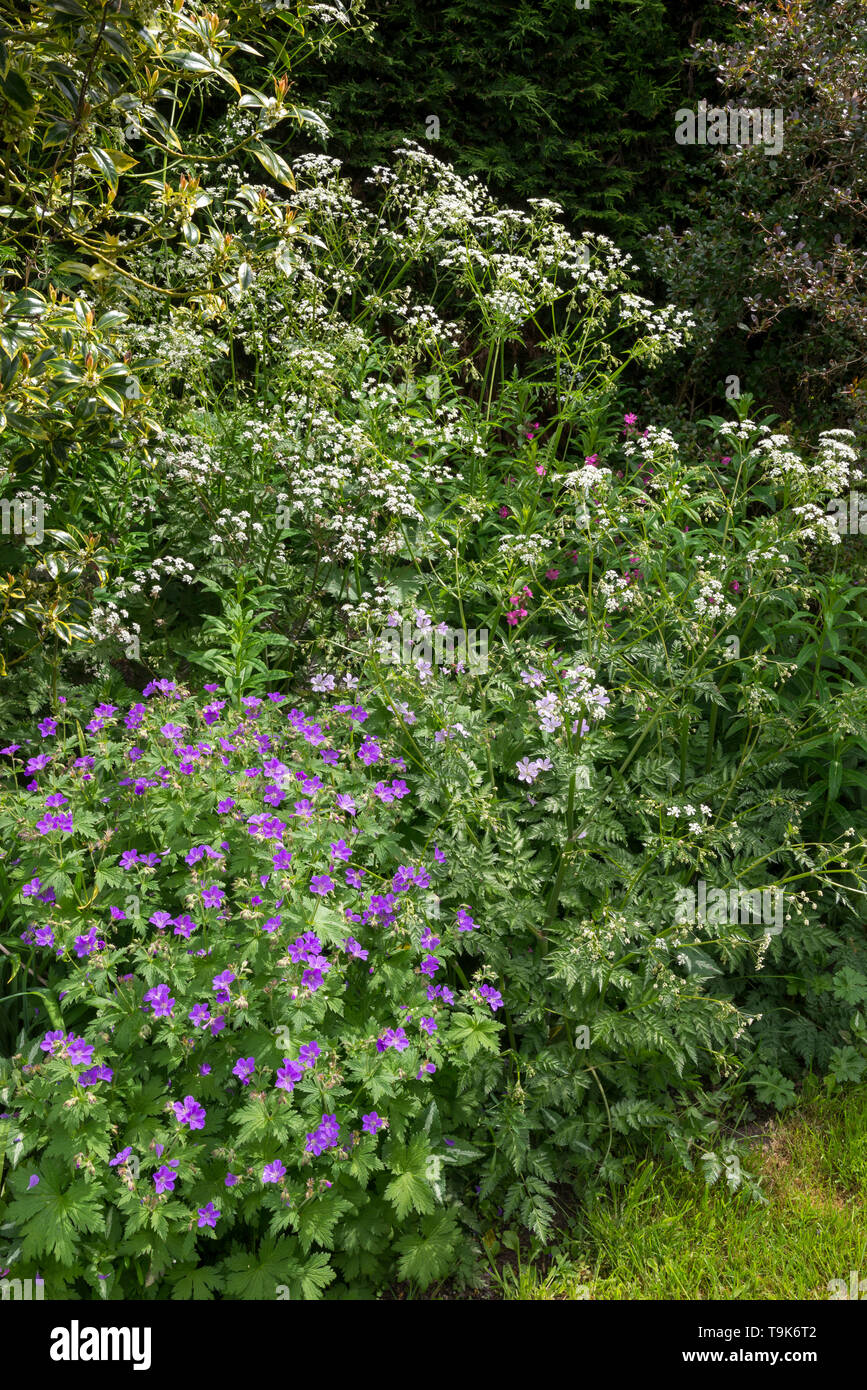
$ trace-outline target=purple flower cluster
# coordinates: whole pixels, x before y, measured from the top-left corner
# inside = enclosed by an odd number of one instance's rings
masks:
[[[409,1046],[409,1040],[403,1028],[388,1029],[381,1038],[377,1039],[376,1048],[379,1053],[391,1048],[401,1053]]]
[[[318,1042],[312,1041],[300,1048],[297,1062],[284,1057],[282,1065],[278,1070],[275,1084],[277,1088],[291,1092],[306,1070],[312,1068],[316,1058],[321,1054]]]
[[[41,1050],[54,1056],[64,1057],[76,1067],[90,1066],[96,1045],[86,1043],[84,1039],[75,1035],[71,1032],[65,1036],[63,1030],[55,1030],[47,1033],[40,1044]]]
[[[318,1157],[326,1149],[334,1147],[338,1144],[340,1127],[336,1120],[336,1115],[323,1114],[321,1122],[313,1132],[307,1134],[306,1139],[305,1150]]]
[[[203,1129],[207,1111],[189,1094],[182,1102],[175,1102],[173,1107],[176,1118],[181,1125],[188,1125],[191,1130]]]
[[[158,984],[144,995],[144,1002],[152,1004],[153,1018],[167,1017],[171,1016],[176,1000],[169,995],[169,986],[165,984]]]
[[[171,1021],[165,1035],[177,1033],[179,1069],[174,1094],[184,1098],[166,1101],[167,1116],[191,1131],[204,1130],[208,1111],[186,1089],[198,1089],[187,1075],[209,1077],[202,1099],[238,1096],[239,1087],[265,1089],[269,1058],[237,1055],[254,1035],[232,1031],[247,1022],[239,1010],[227,1011],[236,974],[225,968],[213,977],[213,997],[202,988],[190,999],[186,982],[209,968],[194,959],[215,953],[212,969],[226,960],[226,943],[234,943],[232,960],[259,966],[268,957],[266,979],[276,992],[274,1019],[291,1018],[292,1003],[299,1010],[294,1028],[311,1027],[310,1016],[320,1017],[323,1005],[309,997],[327,983],[328,1004],[339,1008],[343,988],[359,989],[367,977],[353,962],[368,962],[375,945],[386,965],[377,980],[391,987],[390,972],[405,980],[415,1002],[396,1011],[402,1026],[388,1028],[376,1039],[368,1029],[363,1047],[402,1054],[414,1045],[429,1057],[442,1027],[437,1006],[425,1017],[419,1001],[426,991],[428,1004],[454,1005],[456,997],[447,986],[432,983],[444,963],[434,953],[441,941],[426,925],[419,936],[412,925],[396,939],[389,931],[403,914],[410,918],[409,894],[430,888],[433,866],[403,863],[383,871],[380,851],[387,842],[382,808],[411,795],[402,778],[374,782],[376,764],[405,773],[405,759],[389,756],[384,740],[352,729],[341,745],[326,714],[320,724],[299,709],[272,713],[273,728],[265,721],[271,706],[258,697],[243,697],[241,711],[228,709],[226,699],[212,699],[194,714],[174,681],[152,681],[122,721],[131,733],[117,757],[104,737],[91,744],[98,758],[86,754],[73,762],[81,777],[70,771],[71,753],[23,755],[27,774],[34,777],[51,766],[51,777],[89,806],[102,803],[107,824],[123,825],[122,807],[132,807],[135,828],[126,841],[157,847],[110,852],[104,860],[124,871],[149,870],[138,876],[134,911],[100,901],[97,910],[107,927],[88,924],[73,941],[57,929],[57,921],[28,927],[38,945],[55,948],[83,977],[96,964],[86,958],[107,945],[98,933],[133,918],[112,940],[112,949],[130,950],[145,963],[142,1007],[149,1019]],[[287,1116],[325,1095],[341,1065],[336,1051],[314,1075],[321,1044],[312,1040],[299,1048],[297,1059],[284,1057],[273,1078],[274,1089],[288,1094],[270,1099]],[[211,843],[177,844],[175,831],[168,832],[163,807],[178,789],[178,775],[195,775],[213,819],[213,807],[224,818]],[[77,1083],[86,1088],[114,1080],[111,1067],[94,1063],[95,1045],[61,1030],[46,1034],[40,1048],[52,1057],[66,1060],[77,1070]],[[56,790],[46,797],[36,833],[73,832],[73,814],[66,794]],[[341,1127],[335,1114],[325,1114],[305,1139],[305,1153],[314,1157],[339,1147]],[[175,1192],[181,1159],[163,1159],[166,1133],[154,1147],[159,1165],[152,1177],[157,1195]],[[57,896],[31,868],[22,899],[52,905]],[[222,1213],[212,1200],[197,1208],[198,1227],[214,1229]],[[280,1184],[287,1175],[285,1164],[277,1158],[260,1169],[263,1184]],[[98,704],[86,729],[100,735],[117,707]],[[374,1138],[389,1122],[374,1110],[361,1117],[361,1131]],[[341,703],[332,712],[360,726],[369,718],[366,709]],[[449,936],[478,929],[468,907],[461,906]],[[484,984],[471,996],[486,1001],[493,1012],[504,1006],[501,994]],[[182,902],[191,910],[174,915],[146,893],[161,883],[163,903]],[[334,929],[343,917],[369,930],[358,939]],[[243,1176],[226,1173],[226,1189],[250,1177],[245,1159],[233,1157]],[[283,923],[311,924],[287,946],[283,940]],[[141,940],[144,918],[162,934],[172,927],[174,936]],[[143,776],[119,776],[150,754],[157,749],[156,763],[143,762]],[[354,796],[338,789],[341,771],[363,790]],[[423,1059],[415,1076],[420,1082],[437,1072],[433,1061]],[[57,720],[46,719],[38,726],[43,739],[57,735]],[[238,857],[241,895],[226,872]],[[156,804],[154,816],[137,810],[136,796]],[[280,817],[275,811],[294,793],[303,797]],[[173,987],[178,989],[184,1016],[174,1021]],[[128,1146],[108,1162],[117,1168],[133,1154]],[[195,741],[199,715],[212,742]],[[372,827],[353,820],[361,810],[373,812]],[[223,797],[221,764],[235,794]],[[447,856],[433,844],[433,864],[443,865]],[[288,1097],[308,1072],[312,1074],[297,1098]],[[205,1030],[213,1036],[227,1028],[221,1044],[212,1046]],[[302,967],[299,989],[297,971],[287,978],[286,964]],[[134,977],[118,975],[116,994]],[[301,759],[292,733],[308,746]],[[285,698],[273,692],[266,698],[276,705]],[[46,844],[39,866],[54,854]],[[325,676],[323,690],[334,690],[334,681]],[[185,944],[197,930],[196,950]],[[183,968],[176,974],[169,963],[177,959]],[[160,700],[179,702],[177,709],[161,705]],[[319,769],[313,772],[298,766],[300,760]],[[369,967],[371,976],[379,967],[376,955]],[[361,866],[369,844],[369,868]],[[132,736],[142,745],[130,748]]]

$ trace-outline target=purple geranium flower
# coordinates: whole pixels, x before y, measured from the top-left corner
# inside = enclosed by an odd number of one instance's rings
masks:
[[[174,1185],[177,1180],[177,1174],[170,1168],[164,1165],[158,1169],[154,1175],[154,1181],[157,1194],[174,1191]]]
[[[252,1056],[247,1058],[239,1058],[232,1070],[233,1075],[237,1076],[243,1085],[249,1085],[251,1079],[255,1071],[255,1060]]]
[[[167,984],[160,984],[153,988],[144,995],[144,1002],[152,1004],[154,1018],[170,1017],[176,1000],[169,996],[169,988]]]
[[[182,1125],[187,1124],[191,1130],[204,1129],[206,1111],[193,1097],[188,1095],[183,1102],[175,1102],[173,1106],[176,1118]]]

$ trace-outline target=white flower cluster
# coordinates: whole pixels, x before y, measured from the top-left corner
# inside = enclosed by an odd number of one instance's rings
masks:
[[[585,499],[598,487],[607,487],[610,483],[612,470],[585,463],[582,468],[571,472],[565,475],[564,480],[565,486],[579,493]]]
[[[696,819],[699,814],[706,820],[710,819],[713,813],[711,807],[703,803],[697,808],[688,802],[682,806],[672,805],[667,808],[667,814],[678,819],[683,818],[688,819],[688,830],[695,835],[702,835],[708,827],[703,822]]]
[[[713,621],[734,617],[737,611],[736,607],[726,600],[721,580],[707,570],[699,569],[698,573],[699,591],[693,602],[694,611],[698,617],[711,617]]]
[[[225,507],[215,516],[213,524],[215,529],[210,538],[211,549],[219,550],[229,545],[247,547],[252,539],[262,537],[265,532],[265,526],[260,522],[254,521],[247,510],[234,511]]]
[[[606,570],[598,585],[597,592],[602,599],[605,611],[611,613],[621,612],[637,604],[640,600],[640,590],[632,581],[629,576],[619,575],[614,569]]]
[[[146,592],[148,597],[155,600],[161,593],[166,579],[177,578],[186,584],[192,583],[196,570],[194,565],[181,557],[166,556],[155,559],[147,569],[135,569],[129,578],[121,581],[118,588],[118,593],[121,598],[139,596]]]
[[[541,565],[550,546],[550,540],[542,534],[534,534],[527,536],[503,536],[498,544],[498,549],[505,559],[513,561],[517,559],[526,566],[537,567]]]
[[[129,614],[127,609],[119,607],[115,602],[109,600],[101,604],[95,604],[91,609],[89,617],[88,634],[92,642],[96,643],[110,640],[126,647],[133,643],[140,632],[139,624],[129,621]]]
[[[768,468],[768,478],[793,486],[797,495],[807,496],[828,494],[839,495],[849,488],[853,480],[860,480],[864,474],[857,466],[858,454],[849,441],[855,438],[853,431],[836,429],[820,433],[816,457],[809,463],[794,449],[788,436],[779,434],[760,439],[753,452],[762,458]]]
[[[638,466],[642,469],[647,465],[673,463],[679,458],[679,445],[669,428],[650,425],[636,438],[628,440],[623,446],[623,453],[628,458],[637,456],[640,461]]]
[[[223,475],[224,471],[217,459],[213,447],[200,437],[168,431],[163,434],[158,444],[153,447],[152,452],[155,465],[169,477],[185,482],[204,485],[210,480]]]
[[[821,507],[812,503],[807,503],[793,508],[793,514],[802,520],[802,525],[799,532],[800,539],[811,541],[826,541],[833,545],[840,545],[841,538],[835,517],[823,511]]]

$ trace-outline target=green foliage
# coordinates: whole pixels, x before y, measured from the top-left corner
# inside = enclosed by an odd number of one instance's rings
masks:
[[[330,54],[305,66],[306,88],[326,112],[330,131],[328,153],[341,159],[352,177],[363,177],[372,166],[389,163],[394,147],[405,138],[426,142],[429,150],[467,174],[477,174],[497,195],[520,201],[543,194],[562,203],[571,223],[615,236],[619,244],[634,245],[640,235],[681,217],[696,170],[673,144],[673,115],[691,85],[690,44],[700,35],[722,37],[733,18],[724,7],[697,0],[671,7],[658,0],[622,0],[580,8],[571,0],[462,0],[442,6],[417,5],[410,0],[369,0],[363,17],[369,22],[339,42]]]
[[[758,144],[716,149],[714,181],[694,190],[688,226],[670,224],[648,245],[650,265],[669,295],[693,309],[702,327],[695,354],[679,384],[679,400],[691,397],[704,409],[711,394],[719,399],[724,378],[735,373],[750,390],[757,382],[769,404],[807,426],[852,422],[862,439],[867,425],[863,364],[867,339],[865,308],[865,210],[860,194],[865,168],[862,103],[867,64],[865,0],[822,5],[797,0],[787,5],[742,4],[732,41],[702,43],[694,56],[700,72],[694,98],[706,97],[709,105],[779,110],[782,120],[782,150],[770,157]]]

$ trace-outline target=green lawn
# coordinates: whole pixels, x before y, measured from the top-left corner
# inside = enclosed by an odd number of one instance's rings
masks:
[[[859,1088],[845,1095],[815,1099],[773,1122],[752,1140],[747,1166],[760,1179],[766,1202],[756,1201],[740,1191],[733,1194],[723,1185],[705,1187],[703,1179],[652,1161],[641,1162],[629,1184],[615,1196],[584,1212],[572,1238],[536,1261],[522,1256],[492,1277],[491,1295],[512,1300],[564,1300],[584,1298],[611,1300],[823,1300],[829,1298],[828,1281],[841,1278],[848,1288],[852,1269],[867,1278],[867,1089]]]

